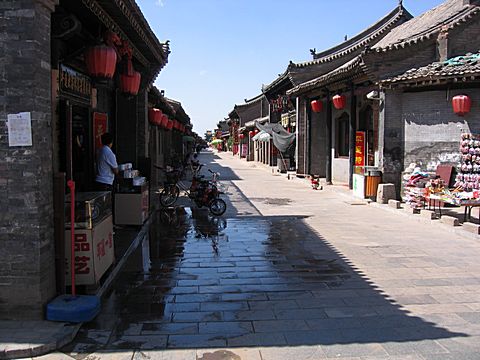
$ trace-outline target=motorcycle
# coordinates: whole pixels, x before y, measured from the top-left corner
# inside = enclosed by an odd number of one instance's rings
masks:
[[[213,175],[211,180],[205,180],[203,175],[200,175],[199,172],[203,165],[198,165],[193,174],[192,178],[192,182],[189,188],[186,188],[180,180],[183,173],[173,172],[167,172],[167,180],[163,189],[160,194],[160,203],[165,207],[173,205],[177,200],[181,190],[183,190],[188,197],[200,208],[205,206],[209,208],[211,213],[216,216],[222,215],[226,210],[226,202],[219,197],[223,192],[219,191],[217,184],[219,174],[209,170]]]

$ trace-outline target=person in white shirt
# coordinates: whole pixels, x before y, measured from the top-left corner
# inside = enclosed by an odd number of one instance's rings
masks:
[[[101,137],[101,141],[103,145],[101,149],[99,149],[97,159],[97,175],[95,180],[96,184],[96,189],[100,191],[113,191],[113,184],[115,177],[118,173],[118,166],[117,162],[116,157],[111,148],[113,144],[113,136],[109,133],[104,133]]]

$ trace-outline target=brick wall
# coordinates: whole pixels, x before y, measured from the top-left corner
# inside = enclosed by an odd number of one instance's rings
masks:
[[[308,140],[307,128],[307,124],[306,109],[307,103],[305,98],[299,97],[297,100],[296,123],[297,139],[297,157],[296,162],[297,170],[296,168],[298,174],[306,174],[308,171],[308,166],[307,161],[309,156],[308,153],[308,145],[307,138]]]
[[[460,135],[464,132],[480,133],[480,90],[475,88],[447,90],[443,89],[418,92],[411,92],[387,91],[385,95],[384,110],[381,114],[381,120],[383,127],[383,150],[382,169],[384,182],[392,182],[396,184],[398,193],[400,186],[401,174],[410,163],[416,163],[422,170],[434,172],[439,164],[448,164],[457,165],[460,157],[459,149]],[[451,98],[460,93],[468,94],[472,99],[472,108],[470,113],[463,117],[458,116],[452,111]]]
[[[480,133],[480,89],[453,90],[449,91],[445,90],[429,91],[418,93],[404,93],[402,97],[402,119],[405,125],[405,143],[404,166],[407,167],[411,163],[417,163],[423,170],[434,171],[439,164],[451,164],[455,165],[460,161],[459,145],[461,133],[466,132]],[[473,99],[471,112],[464,117],[457,116],[452,109],[451,98],[460,93],[466,93]]]
[[[480,48],[480,39],[478,35],[480,32],[480,21],[478,21],[478,14],[477,17],[472,18],[465,26],[461,27],[455,28],[449,31],[448,39],[449,49],[449,53],[452,57],[457,56],[464,55],[469,52],[477,52]]]
[[[310,174],[317,175],[322,177],[326,177],[326,156],[327,152],[326,145],[326,111],[324,108],[320,113],[311,112],[310,125]],[[324,105],[327,102],[323,101]]]
[[[384,183],[394,183],[398,193],[400,188],[400,179],[404,164],[404,124],[402,118],[402,97],[400,91],[387,90],[382,97],[384,97],[383,103],[383,111],[380,112],[379,123],[379,147],[380,157],[379,166],[383,174],[382,179]]]
[[[43,318],[44,305],[55,295],[53,219],[53,176],[51,108],[50,29],[50,15],[54,5],[48,1],[42,1],[43,5],[34,1],[7,0],[0,3],[0,15],[3,32],[0,38],[0,152],[2,160],[0,164],[0,190],[2,194],[0,202],[0,251],[2,255],[0,265],[0,319],[30,318],[39,319]],[[33,146],[25,147],[9,147],[6,123],[7,113],[30,112],[31,116]]]

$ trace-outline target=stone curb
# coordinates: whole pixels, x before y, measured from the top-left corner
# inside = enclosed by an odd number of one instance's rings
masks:
[[[25,348],[20,349],[16,348],[8,349],[8,345],[4,351],[0,352],[0,359],[16,359],[21,358],[41,356],[56,350],[70,343],[74,339],[82,325],[82,324],[69,325],[65,322],[65,327],[54,334],[49,342],[42,344],[34,346],[30,346]]]
[[[64,323],[64,328],[55,333],[52,337],[49,342],[42,344],[28,344],[27,347],[21,349],[17,348],[8,349],[8,345],[6,345],[5,350],[0,351],[0,360],[34,357],[44,355],[56,350],[70,343],[76,336],[83,323],[71,325],[68,323]],[[150,226],[153,221],[155,210],[154,210],[137,235],[121,259],[116,264],[102,285],[97,291],[95,295],[101,298],[103,296],[125,264],[128,258],[142,242],[145,238]]]

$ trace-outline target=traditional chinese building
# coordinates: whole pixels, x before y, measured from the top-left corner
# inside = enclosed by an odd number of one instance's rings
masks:
[[[399,23],[388,31],[383,31],[376,25],[373,34],[380,32],[383,36],[374,36],[375,41],[361,45],[358,55],[331,71],[298,85],[287,93],[300,99],[299,123],[305,123],[306,142],[303,151],[299,151],[299,160],[303,153],[306,172],[326,176],[327,181],[348,182],[353,187],[352,175],[356,166],[374,166],[382,172],[383,182],[394,182],[399,193],[402,174],[405,164],[418,161],[430,170],[440,163],[450,163],[455,161],[455,153],[462,129],[475,128],[475,123],[459,125],[459,120],[450,109],[451,98],[473,83],[474,79],[460,76],[469,73],[465,68],[473,69],[470,64],[458,59],[446,61],[454,57],[477,51],[479,44],[475,41],[478,30],[479,5],[476,1],[450,0],[418,17]],[[316,124],[325,136],[326,151],[315,159],[313,142]],[[447,77],[444,71],[434,72],[432,67],[449,69],[451,73]],[[356,145],[364,150],[360,152],[360,164],[356,163]],[[358,146],[357,136],[359,132],[363,134],[363,146]],[[420,79],[426,72],[429,80],[410,81]],[[397,16],[405,11],[400,3]],[[453,64],[463,64],[463,71]]]
[[[267,154],[269,150],[268,143],[262,143],[254,142],[252,138],[255,132],[255,122],[263,123],[269,121],[269,105],[266,98],[262,93],[251,99],[245,99],[245,103],[236,105],[234,108],[239,120],[239,127],[238,132],[240,148],[239,154],[241,158],[245,158],[249,161],[255,160],[266,164],[269,160]]]
[[[158,74],[168,61],[169,43],[161,43],[153,33],[134,0],[103,1],[99,0],[34,0],[30,1],[8,0],[3,2],[0,11],[4,32],[1,42],[4,51],[1,55],[5,81],[1,83],[2,100],[0,128],[0,148],[5,160],[0,167],[0,187],[2,191],[2,210],[0,218],[0,244],[4,255],[0,273],[0,319],[26,318],[43,319],[45,304],[57,294],[64,291],[64,221],[65,179],[74,179],[78,191],[90,190],[94,180],[95,151],[98,147],[100,134],[108,130],[114,137],[114,151],[120,164],[130,162],[141,170],[149,160],[150,126],[148,122],[148,90]],[[12,119],[23,118],[27,126],[16,132],[7,128],[7,114]]]
[[[363,130],[366,135],[367,148],[364,165],[371,166],[378,164],[378,113],[377,104],[364,98],[374,84],[366,73],[362,71],[360,55],[365,49],[377,43],[395,28],[412,18],[400,2],[399,6],[374,24],[357,35],[334,47],[319,53],[312,51],[313,57],[312,61],[290,65],[290,71],[297,80],[295,86],[286,93],[291,97],[296,98],[297,112],[297,174],[310,174],[326,178],[327,182],[348,183],[352,186],[352,176],[355,163],[355,135],[357,130]],[[332,103],[335,96],[336,103]]]

